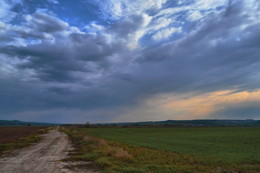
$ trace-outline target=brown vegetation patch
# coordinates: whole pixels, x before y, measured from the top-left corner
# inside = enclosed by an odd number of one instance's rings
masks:
[[[24,127],[16,126],[12,126],[10,127],[0,127],[0,143],[2,144],[7,143],[14,142],[18,139],[19,139],[38,133],[40,129],[41,130],[47,127],[28,127],[22,126]]]
[[[35,127],[15,126],[9,126],[7,127],[0,127],[0,156],[4,154],[8,154],[11,151],[15,149],[19,149],[30,145],[39,141],[42,139],[41,134],[47,133],[50,128],[45,127],[47,126],[41,127]]]
[[[99,152],[107,156],[109,156],[126,161],[131,161],[133,158],[133,156],[127,151],[121,147],[108,142],[108,141],[103,139],[92,137],[94,136],[84,136],[83,139],[85,141],[92,142],[93,144],[93,148]]]

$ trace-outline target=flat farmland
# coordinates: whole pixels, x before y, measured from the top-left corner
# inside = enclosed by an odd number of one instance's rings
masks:
[[[198,172],[230,172],[235,173],[239,172],[254,173],[260,172],[260,128],[254,127],[211,127],[207,128],[75,128],[65,130],[78,150],[78,155],[72,157],[73,159],[86,160],[92,161],[98,168],[102,168],[108,172]]]
[[[169,151],[182,154],[186,154],[198,156],[204,156],[214,158],[215,161],[236,162],[234,163],[241,162],[260,163],[260,128],[248,128],[224,127],[222,128],[103,128],[89,129],[88,131],[91,135],[113,141],[120,142],[137,146],[147,147],[162,150]]]
[[[0,155],[5,151],[24,147],[29,145],[40,140],[40,134],[44,133],[45,130],[47,130],[47,127],[34,127],[16,126],[4,126],[0,127]]]
[[[23,138],[37,133],[44,128],[42,127],[33,127],[15,126],[9,126],[7,127],[0,127],[0,143],[7,143],[17,141],[15,140]]]

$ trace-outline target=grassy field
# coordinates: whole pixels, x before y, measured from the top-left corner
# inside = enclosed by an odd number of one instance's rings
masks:
[[[94,136],[117,142],[152,148],[156,149],[197,156],[210,156],[216,161],[233,162],[237,163],[241,162],[260,163],[260,128],[229,128],[224,128],[106,128],[86,129],[88,133]]]
[[[35,127],[15,126],[0,126],[0,155],[7,152],[7,151],[11,151],[11,150],[25,147],[40,140],[41,139],[40,134],[46,133],[47,127]]]
[[[66,130],[79,152],[71,158],[81,160],[92,160],[95,166],[101,168],[106,172],[240,172],[260,172],[260,128],[248,128],[244,127],[238,128],[234,127],[230,128],[223,128],[84,128]]]

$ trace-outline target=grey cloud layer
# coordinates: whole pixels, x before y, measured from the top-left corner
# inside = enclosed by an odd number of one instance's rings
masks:
[[[245,3],[230,1],[229,6],[220,13],[210,14],[194,25],[194,30],[184,34],[185,36],[180,39],[166,42],[158,46],[137,47],[133,49],[129,48],[128,43],[134,40],[138,32],[143,31],[147,21],[143,15],[130,15],[100,30],[96,34],[84,32],[77,28],[70,26],[51,13],[46,11],[36,12],[25,17],[25,22],[21,26],[9,27],[0,35],[10,42],[5,41],[0,48],[2,59],[18,58],[17,64],[0,64],[0,72],[9,74],[10,68],[16,69],[18,74],[30,69],[27,80],[15,78],[11,76],[1,76],[0,81],[1,89],[0,96],[0,103],[2,112],[7,115],[23,111],[38,110],[67,109],[85,110],[86,112],[94,110],[117,110],[121,107],[137,105],[142,100],[161,93],[208,92],[229,89],[245,90],[250,91],[259,89],[260,49],[260,23],[251,19],[255,12],[248,12]],[[20,44],[8,44],[17,39],[24,39],[26,43]],[[229,114],[227,109],[220,114]],[[110,118],[122,112],[115,112]],[[260,4],[255,1],[255,6]]]

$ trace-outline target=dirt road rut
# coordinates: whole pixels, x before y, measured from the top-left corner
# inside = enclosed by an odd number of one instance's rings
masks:
[[[20,151],[17,155],[11,157],[5,158],[0,158],[0,172],[3,173],[71,173],[75,172],[79,173],[84,172],[92,173],[92,171],[82,170],[73,171],[67,168],[68,164],[59,160],[61,160],[67,157],[68,151],[72,149],[72,147],[68,139],[66,134],[55,129],[48,132],[40,143],[24,149]]]

